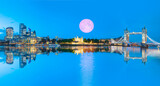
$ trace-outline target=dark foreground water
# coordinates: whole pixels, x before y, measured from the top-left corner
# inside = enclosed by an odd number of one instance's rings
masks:
[[[0,86],[160,86],[160,51],[156,48],[147,49],[143,49],[131,47],[127,48],[119,47],[64,47],[56,49],[52,48],[39,48],[31,47],[23,48],[5,47],[1,47],[0,50]]]

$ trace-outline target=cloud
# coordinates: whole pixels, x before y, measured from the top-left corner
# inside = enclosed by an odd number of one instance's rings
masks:
[[[16,32],[18,32],[19,23],[15,21],[15,20],[11,18],[0,14],[0,28],[1,30],[5,30],[5,28],[9,27],[13,27],[14,28],[14,32],[18,33]]]
[[[6,35],[6,30],[4,29],[0,29],[0,39],[4,39],[4,38]]]

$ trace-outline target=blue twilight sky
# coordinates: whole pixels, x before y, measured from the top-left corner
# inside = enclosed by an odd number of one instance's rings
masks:
[[[1,0],[0,3],[0,27],[2,32],[7,26],[11,26],[14,27],[14,31],[16,32],[20,31],[18,29],[19,23],[23,23],[32,29],[37,31],[37,35],[40,36],[46,36],[48,35],[53,38],[56,36],[63,38],[72,38],[76,36],[82,36],[86,38],[103,38],[118,37],[122,35],[123,35],[123,31],[126,27],[131,31],[141,31],[142,27],[146,26],[145,27],[148,29],[148,35],[154,39],[158,41],[160,41],[159,36],[160,38],[160,1],[158,0],[103,0],[13,0]],[[92,32],[88,33],[83,33],[79,28],[79,24],[82,19],[90,19],[93,21],[94,25],[94,29]],[[1,36],[5,34],[0,33],[1,34],[3,34]]]

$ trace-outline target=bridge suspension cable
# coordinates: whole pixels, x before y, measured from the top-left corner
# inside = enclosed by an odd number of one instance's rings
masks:
[[[122,37],[116,42],[119,43],[123,41],[123,37]]]
[[[147,38],[152,42],[155,44],[160,44],[160,43],[159,43],[156,41],[152,39],[147,35]]]
[[[117,41],[116,42],[113,38],[112,41],[114,43],[120,43],[125,42],[130,43],[126,40],[124,40],[124,36],[123,36]]]

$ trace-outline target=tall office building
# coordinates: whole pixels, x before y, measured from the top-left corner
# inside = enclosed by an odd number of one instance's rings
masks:
[[[13,27],[7,27],[6,30],[6,35],[5,40],[8,40],[13,39]]]
[[[26,31],[27,31],[26,27],[22,22],[19,27],[19,34],[22,36],[26,35]]]
[[[34,32],[31,32],[31,36],[34,37],[36,37],[36,31],[32,31]]]
[[[31,35],[31,30],[32,29],[28,28],[28,33],[30,37]]]

